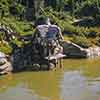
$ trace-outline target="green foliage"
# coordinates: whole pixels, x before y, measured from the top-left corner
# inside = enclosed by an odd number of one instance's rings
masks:
[[[0,45],[0,51],[6,53],[6,54],[10,54],[12,52],[12,48],[9,46],[10,45],[4,42],[1,42]]]
[[[74,32],[76,30],[74,26],[70,24],[73,22],[72,21],[72,17],[68,14],[64,12],[59,12],[55,11],[51,8],[47,8],[42,11],[43,13],[42,12],[43,16],[46,16],[51,18],[53,23],[58,25],[62,30],[63,31],[70,31]]]
[[[85,37],[73,35],[73,40],[72,41],[77,44],[85,48],[87,48],[91,46],[92,46],[91,42]]]
[[[4,16],[1,20],[0,18],[0,23],[2,23],[5,25],[6,25],[19,34],[22,35],[32,34],[34,31],[34,27],[35,20],[30,21],[32,22],[27,21],[26,22],[27,18],[26,16],[30,13],[27,11],[30,11],[33,16],[28,16],[31,17],[36,17],[36,19],[42,16],[45,17],[49,17],[51,18],[53,23],[58,25],[62,30],[62,32],[67,32],[75,34],[73,37],[73,42],[74,42],[84,47],[88,47],[91,46],[90,40],[88,38],[90,32],[92,32],[92,31],[97,33],[95,38],[97,39],[95,40],[99,45],[100,30],[99,30],[100,28],[86,27],[75,26],[72,24],[74,19],[77,17],[78,18],[82,18],[81,14],[85,13],[85,11],[83,12],[84,9],[91,8],[91,6],[95,7],[99,12],[100,6],[100,0],[27,0],[18,0],[18,3],[17,0],[0,0],[0,11],[1,13],[4,9]],[[90,17],[94,17],[95,14],[95,17],[100,14],[95,11],[93,12],[92,10],[92,13]],[[19,45],[21,44],[20,41],[15,40],[12,42],[14,42]],[[0,34],[0,40],[2,40],[2,38],[3,34]],[[33,13],[30,10],[30,6],[33,10],[32,9]],[[5,51],[8,49],[2,48],[6,50],[3,51]],[[33,19],[35,18],[31,18],[29,19]],[[2,46],[0,47],[1,49],[2,47]],[[7,48],[9,48],[8,45]],[[67,10],[66,8],[67,5]],[[29,10],[27,10],[28,8]],[[22,20],[21,18],[22,16]],[[26,13],[27,12],[29,13]]]
[[[1,22],[5,25],[6,25],[19,34],[24,35],[28,34],[32,34],[34,29],[33,28],[30,22],[24,21],[19,21],[15,19],[16,18],[9,16],[11,17],[6,18],[8,17],[4,17],[2,21]]]
[[[16,3],[12,3],[9,8],[10,13],[13,15],[15,15],[19,17],[19,16],[23,15],[24,10],[25,12],[25,7],[23,5]]]

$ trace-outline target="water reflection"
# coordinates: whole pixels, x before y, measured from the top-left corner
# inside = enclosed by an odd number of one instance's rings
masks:
[[[90,59],[85,60],[83,59],[79,60],[67,59],[68,60],[64,60],[64,70],[62,71],[59,69],[55,70],[57,71],[33,72],[24,72],[11,75],[7,76],[0,76],[0,100],[100,100],[100,64],[99,59],[90,60]]]
[[[38,95],[35,95],[35,92],[33,96],[31,93],[31,90],[27,89],[24,87],[22,86],[24,85],[18,85],[15,87],[13,87],[9,89],[4,93],[2,93],[0,94],[0,98],[3,100],[29,100],[27,99],[32,100],[38,100]]]
[[[95,93],[99,95],[100,91],[100,77],[98,77],[92,80],[88,80],[88,87],[92,90],[90,91],[94,91],[92,92]]]
[[[0,98],[2,98],[2,95],[3,95],[3,97],[5,96],[5,99],[4,98],[2,100],[8,100],[7,98],[8,98],[8,96],[9,96],[10,100],[13,100],[12,98],[13,95],[12,92],[9,92],[12,91],[15,92],[15,94],[17,94],[18,96],[15,95],[17,99],[18,98],[20,100],[22,100],[21,97],[19,96],[19,93],[25,96],[24,94],[27,94],[29,98],[24,100],[31,100],[32,96],[31,95],[33,95],[34,98],[34,94],[38,95],[38,99],[33,99],[33,100],[59,100],[59,80],[60,80],[60,74],[62,73],[58,71],[57,72],[52,72],[52,71],[51,72],[34,72],[34,73],[33,72],[24,72],[24,73],[19,73],[14,75],[14,74],[12,79],[9,82],[5,75],[5,78],[3,77],[3,79],[2,80],[0,80],[2,84],[2,88],[0,89],[1,90]],[[31,94],[29,95],[30,94],[25,91],[24,91],[29,89],[31,90]],[[19,87],[18,84],[20,84],[21,83],[23,88]],[[18,92],[18,91],[22,91],[22,92]],[[20,97],[20,99],[18,98],[18,96]],[[5,89],[3,88],[4,85]],[[16,83],[15,85],[14,83]],[[11,90],[13,88],[13,90]],[[16,100],[15,98],[14,100]],[[10,89],[10,91],[9,90]],[[24,90],[24,89],[26,89]],[[18,90],[16,91],[16,90]],[[7,96],[7,95],[9,95]],[[8,82],[7,82],[8,81]],[[16,82],[17,82],[17,83]],[[7,91],[8,91],[8,92]],[[32,92],[33,91],[33,92]],[[29,96],[30,96],[30,97]]]
[[[61,83],[61,100],[67,100],[65,99],[72,100],[99,100],[100,99],[98,95],[96,95],[96,91],[94,90],[92,90],[92,88],[88,86],[87,81],[82,75],[81,77],[81,74],[77,71],[73,71],[71,72],[65,72],[63,78],[62,82]],[[96,88],[94,89],[99,88],[100,91],[99,85],[100,87],[100,83],[97,87],[95,84]]]

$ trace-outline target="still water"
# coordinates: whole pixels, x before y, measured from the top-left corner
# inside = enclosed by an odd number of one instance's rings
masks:
[[[59,68],[55,71],[34,72],[22,72],[10,75],[2,76],[0,76],[0,100],[100,100],[100,59],[96,58],[97,59],[70,59],[64,60],[64,69],[61,69]]]

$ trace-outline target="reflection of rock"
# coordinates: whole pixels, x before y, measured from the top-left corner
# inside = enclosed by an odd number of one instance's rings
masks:
[[[13,69],[13,68],[10,62],[8,61],[7,60],[6,55],[4,53],[0,52],[0,74],[6,74],[12,71]]]

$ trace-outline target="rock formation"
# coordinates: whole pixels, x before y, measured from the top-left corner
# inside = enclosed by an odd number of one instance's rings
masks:
[[[86,49],[87,48],[83,48],[76,44],[69,41],[67,41],[63,43],[64,53],[65,54],[67,58],[84,58],[93,57],[100,56],[100,47],[96,46],[94,47],[90,47]]]
[[[7,55],[3,54],[5,53],[0,52],[0,74],[6,74],[13,71],[13,68],[11,62],[8,60]]]

